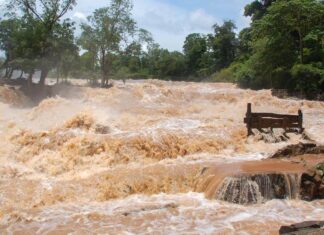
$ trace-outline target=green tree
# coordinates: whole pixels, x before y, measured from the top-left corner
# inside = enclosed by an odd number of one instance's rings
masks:
[[[251,55],[253,47],[252,32],[252,28],[248,27],[250,28],[245,28],[240,31],[238,38],[238,47],[237,58],[242,60],[247,59],[247,57]]]
[[[189,74],[194,74],[198,71],[204,68],[204,64],[203,61],[204,55],[207,51],[207,42],[206,37],[202,35],[197,33],[194,33],[187,36],[184,43],[183,49],[186,60],[187,65]]]
[[[61,25],[60,21],[67,12],[72,9],[76,2],[75,0],[58,0],[54,1],[50,0],[9,0],[7,6],[9,10],[19,9],[26,24],[29,28],[29,30],[20,32],[21,33],[26,32],[22,34],[22,38],[32,35],[34,36],[33,41],[38,43],[34,43],[35,48],[33,48],[29,45],[25,45],[26,52],[27,50],[35,52],[34,60],[38,60],[38,64],[41,71],[40,82],[43,86],[48,73],[55,64],[52,60],[52,56],[56,51],[57,46],[56,43],[56,39],[63,35],[64,38],[64,34],[61,34],[61,29],[71,29],[71,24],[66,19],[62,25]]]
[[[134,36],[133,41],[125,47],[125,49],[121,52],[115,65],[117,70],[123,69],[122,70],[126,71],[126,70],[132,73],[143,73],[143,69],[144,71],[146,66],[145,61],[146,51],[150,48],[151,48],[154,41],[152,36],[151,33],[146,30],[142,29],[139,29]]]
[[[266,13],[260,18],[253,22],[251,28],[242,33],[240,45],[248,45],[245,48],[245,60],[242,65],[237,74],[239,81],[242,85],[255,88],[270,88],[268,87],[295,89],[308,93],[312,90],[320,89],[322,86],[323,67],[324,55],[323,37],[324,33],[323,27],[324,17],[324,6],[323,2],[316,0],[277,0],[267,7]],[[308,79],[310,85],[306,85],[305,78]]]
[[[18,19],[7,19],[5,20],[1,20],[0,23],[0,50],[4,51],[5,55],[5,59],[4,62],[1,67],[5,69],[4,77],[8,79],[11,75],[13,70],[9,65],[10,61],[14,60],[15,54],[15,37],[17,33],[21,27],[21,21]]]
[[[244,14],[245,16],[249,16],[253,19],[251,20],[254,21],[261,19],[266,13],[268,6],[269,8],[274,1],[275,3],[275,0],[254,0],[253,2],[245,6],[245,10]]]
[[[282,41],[286,40],[290,42],[297,42],[298,44],[299,61],[302,65],[305,61],[304,54],[306,37],[316,38],[313,42],[320,41],[323,36],[324,8],[324,3],[316,0],[293,0],[283,1],[281,0],[272,5],[269,9],[268,14],[263,19],[256,23],[256,33],[262,36],[266,36],[273,39]]]
[[[238,43],[236,37],[236,35],[234,31],[236,28],[235,24],[231,21],[224,21],[223,25],[220,26],[216,24],[213,27],[215,35],[214,36],[212,41],[212,45],[215,62],[215,70],[219,70],[229,66],[234,60],[236,56],[236,54]]]
[[[146,55],[144,56],[143,61],[149,72],[149,74],[162,78],[166,78],[166,77],[177,80],[182,78],[186,73],[187,68],[186,67],[186,58],[182,53],[174,51],[175,52],[170,52],[166,49],[161,49],[158,44],[153,44],[150,48]]]
[[[77,54],[78,50],[74,43],[74,30],[73,23],[66,19],[61,24],[57,23],[53,27],[52,33],[47,37],[46,41],[48,44],[46,47],[47,53],[46,51],[47,56],[45,58],[42,51],[45,47],[43,44],[44,40],[43,35],[45,29],[43,24],[39,19],[35,19],[25,15],[21,18],[17,18],[0,21],[2,26],[0,30],[0,41],[1,49],[5,50],[6,60],[5,65],[7,69],[6,77],[10,78],[13,70],[16,69],[29,74],[29,84],[31,84],[31,78],[36,70],[41,70],[42,72],[41,83],[43,86],[45,77],[44,71],[44,67],[49,69],[51,68],[60,67],[60,63],[67,67],[67,61],[63,62],[65,57]]]
[[[133,6],[131,0],[112,0],[108,7],[97,9],[92,15],[88,17],[88,23],[82,25],[82,34],[79,41],[82,47],[87,50],[96,55],[98,60],[102,76],[101,86],[108,86],[109,76],[112,70],[113,59],[120,50],[123,42],[127,41],[128,38],[133,35],[136,29],[136,25],[134,21],[131,17],[131,11]]]

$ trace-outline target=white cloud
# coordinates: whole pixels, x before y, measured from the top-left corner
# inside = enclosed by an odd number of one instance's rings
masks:
[[[73,18],[76,18],[80,20],[86,20],[87,18],[87,16],[83,13],[78,11],[73,14]]]
[[[0,17],[4,15],[5,9],[4,11],[5,7],[5,0],[0,0]]]
[[[191,33],[207,33],[212,31],[212,25],[219,22],[216,18],[202,9],[196,9],[192,11],[188,11],[178,7],[156,0],[146,1],[148,0],[137,0],[134,6],[134,17],[140,27],[144,28],[152,32],[155,40],[163,47],[165,47],[171,50],[182,50],[182,46],[186,36]]]
[[[185,12],[181,9],[168,4],[153,0],[152,1],[138,0],[134,6],[134,11],[133,9],[134,16],[138,23],[139,23],[140,27],[157,30],[164,31],[172,33],[178,33],[184,30],[183,24],[185,21]]]
[[[201,30],[210,31],[212,26],[216,23],[218,23],[218,20],[213,16],[207,13],[202,9],[198,9],[188,14],[190,15],[189,18],[190,19],[189,24],[191,30],[198,30],[203,31]]]

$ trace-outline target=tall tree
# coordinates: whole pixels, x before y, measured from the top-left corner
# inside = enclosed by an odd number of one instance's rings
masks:
[[[236,37],[236,35],[234,31],[236,28],[235,24],[231,21],[224,21],[223,25],[220,26],[216,24],[213,26],[215,35],[214,36],[212,44],[215,60],[216,60],[215,65],[216,70],[219,70],[223,68],[227,67],[234,61],[238,44]]]
[[[202,35],[197,33],[193,33],[193,34],[188,35],[185,40],[183,48],[184,54],[185,55],[189,74],[195,74],[196,71],[198,71],[203,68],[203,63],[202,63],[204,55],[207,51],[207,41],[206,37]]]
[[[13,0],[9,0],[7,6],[9,10],[14,10],[18,7],[22,13],[24,18],[30,26],[37,26],[31,30],[38,30],[38,38],[39,50],[38,54],[40,65],[41,75],[39,84],[44,85],[48,72],[52,68],[53,64],[48,61],[48,59],[53,51],[53,47],[55,47],[55,41],[51,40],[55,37],[55,31],[60,26],[60,21],[64,15],[76,5],[76,0]],[[66,27],[68,23],[64,23],[66,24],[61,27]]]
[[[133,7],[131,0],[112,0],[108,7],[97,9],[92,15],[88,17],[88,23],[82,25],[82,33],[80,41],[83,48],[94,53],[99,61],[100,68],[102,76],[101,86],[108,86],[109,76],[112,70],[112,61],[115,54],[119,52],[122,46],[122,43],[127,41],[129,37],[133,35],[136,29],[136,24],[131,17],[131,11]]]
[[[323,1],[315,0],[276,0],[267,8],[266,13],[259,19],[254,21],[250,29],[242,34],[241,40],[247,40],[254,43],[249,50],[250,55],[241,68],[239,79],[244,83],[255,88],[270,88],[268,87],[295,89],[301,90],[308,93],[312,90],[320,89],[324,84],[324,78],[320,79],[324,74],[324,48],[323,39],[324,5]]]
[[[18,19],[8,19],[4,20],[0,20],[0,50],[4,51],[5,55],[5,59],[3,64],[2,65],[2,66],[5,70],[4,76],[5,78],[9,78],[11,73],[12,73],[12,69],[9,65],[10,61],[14,58],[15,48],[15,43],[14,39],[21,26],[21,21]]]
[[[305,51],[306,53],[305,43],[308,40],[312,40],[312,45],[318,45],[324,49],[320,44],[323,39],[324,3],[316,0],[291,0],[285,1],[279,0],[269,8],[268,13],[263,19],[256,23],[255,36],[260,37],[266,37],[269,39],[267,45],[268,53],[274,50],[277,55],[285,58],[283,52],[283,48],[289,44],[292,51],[289,54],[293,55],[295,51],[298,56],[294,62],[298,62],[303,65],[306,62],[311,62],[309,58],[305,58]],[[282,45],[282,49],[277,47],[278,44]]]

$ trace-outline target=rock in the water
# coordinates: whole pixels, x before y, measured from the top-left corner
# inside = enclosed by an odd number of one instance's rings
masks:
[[[295,235],[311,235],[309,234],[316,235],[320,235],[324,234],[324,221],[311,221],[309,222],[305,222],[288,226],[282,226],[279,231],[279,234],[282,235],[294,234]]]
[[[309,201],[317,199],[324,199],[324,186],[323,181],[324,183],[324,177],[322,173],[324,167],[324,163],[323,163],[316,165],[315,169],[310,170],[302,175],[301,182],[300,191],[301,199]]]
[[[284,158],[307,154],[319,154],[324,153],[324,146],[317,146],[316,144],[310,143],[301,143],[294,145],[290,145],[282,149],[278,150],[275,154],[270,157],[272,158]]]
[[[319,194],[320,198],[322,198],[323,200],[324,196],[324,184],[322,183],[319,188]]]

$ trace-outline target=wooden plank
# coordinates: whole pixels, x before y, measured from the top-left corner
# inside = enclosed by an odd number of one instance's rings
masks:
[[[286,120],[287,123],[299,123],[298,120],[293,120],[286,118],[276,118],[260,117],[255,117],[251,118],[252,123],[257,122],[259,122],[260,118],[261,120],[265,120],[269,122],[269,123],[279,121],[283,122],[281,121]]]
[[[259,117],[261,118],[252,118],[248,119],[246,118],[244,119],[244,123],[246,123],[246,125],[249,121],[251,126],[251,123],[255,123],[259,122],[259,119],[263,120],[267,120],[265,121],[269,123],[278,122],[283,122],[283,120],[286,120],[287,124],[292,123],[299,124],[299,122],[294,120],[284,119],[279,119],[265,118]]]
[[[265,117],[280,118],[286,118],[284,117],[291,118],[296,118],[298,121],[298,115],[286,115],[282,114],[266,113],[251,113],[252,118],[253,117],[258,117],[256,116],[260,117],[258,116]]]
[[[283,127],[283,123],[281,122],[275,122],[268,124],[270,123],[265,123],[259,122],[261,123],[253,123],[251,124],[251,128],[261,129],[264,128],[281,128],[285,129],[290,128],[299,128],[299,125],[296,123],[290,123],[285,125],[285,127]]]
[[[251,117],[253,118],[249,118],[250,121],[253,122],[258,122],[260,118],[263,119],[276,121],[277,120],[286,120],[286,122],[291,123],[299,123],[299,119],[291,118],[276,118],[260,117]],[[248,119],[246,117],[244,120],[244,124],[245,122],[246,124]]]
[[[294,124],[294,125],[298,125],[298,122],[291,122],[286,119],[277,119],[261,118],[256,118],[258,119],[254,118],[256,119],[252,119],[252,125],[256,126],[257,124],[258,123],[262,125],[266,125],[271,126],[273,124],[277,124],[278,126],[278,124],[282,125],[283,128],[285,124],[287,126]]]

